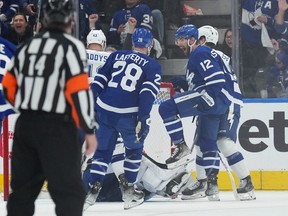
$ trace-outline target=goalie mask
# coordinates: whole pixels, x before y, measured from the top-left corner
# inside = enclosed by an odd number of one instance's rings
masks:
[[[103,32],[101,31],[103,30],[91,30],[87,36],[87,46],[89,46],[91,44],[97,44],[101,45],[103,50],[105,50],[106,46],[106,38]]]
[[[198,29],[199,33],[198,36],[199,34],[199,40],[203,35],[206,39],[206,43],[211,43],[215,45],[217,45],[219,37],[218,31],[214,28],[212,26],[206,25],[204,26],[203,26]]]
[[[73,6],[71,0],[48,0],[46,5],[44,7],[44,22],[47,27],[51,26],[52,25],[66,25],[72,21],[73,17]]]

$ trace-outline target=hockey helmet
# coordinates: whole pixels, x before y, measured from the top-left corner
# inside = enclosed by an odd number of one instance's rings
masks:
[[[73,19],[73,6],[71,0],[48,0],[45,6],[44,7],[44,23],[48,26],[52,24],[60,25],[67,24]]]
[[[106,37],[103,32],[102,30],[91,30],[87,36],[87,46],[89,46],[89,44],[100,44],[102,46],[103,50],[106,48]]]
[[[134,47],[138,47],[147,48],[152,46],[153,44],[153,37],[151,31],[147,29],[143,28],[137,28],[134,32],[132,36],[132,43]]]
[[[181,38],[189,39],[194,36],[195,40],[198,40],[198,31],[197,27],[191,24],[186,24],[188,25],[184,25],[179,28],[178,29],[175,34],[175,39],[176,41]]]
[[[209,25],[207,25],[200,27],[198,30],[199,39],[203,36],[205,36],[206,40],[206,42],[210,43],[214,43],[212,44],[217,45],[219,37],[218,31],[216,29]]]

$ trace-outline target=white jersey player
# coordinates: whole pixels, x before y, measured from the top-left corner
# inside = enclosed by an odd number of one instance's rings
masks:
[[[195,182],[195,181],[191,174],[193,165],[193,160],[176,168],[172,169],[167,169],[167,165],[159,163],[155,161],[147,155],[143,154],[142,160],[136,183],[137,188],[141,190],[145,193],[145,201],[153,197],[153,196],[158,195],[172,199],[177,198],[178,195],[187,188],[192,186]],[[119,180],[116,176],[118,175],[114,171],[115,168],[111,164],[108,169],[107,173],[105,177],[101,191],[97,198],[97,202],[105,202],[122,201],[122,196],[121,191],[119,187]],[[86,166],[88,167],[84,167],[83,178],[84,184],[87,191],[89,188],[89,175],[92,159],[87,161]],[[113,154],[118,153],[124,152],[123,144],[117,144]]]
[[[105,63],[110,54],[110,52],[105,52],[106,44],[106,38],[102,30],[91,30],[87,36],[87,48],[86,52],[87,54],[87,58],[89,77],[89,82],[93,81],[95,76],[98,71]]]

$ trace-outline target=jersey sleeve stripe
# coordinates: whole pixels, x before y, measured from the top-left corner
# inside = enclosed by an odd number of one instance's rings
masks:
[[[144,82],[143,85],[148,85],[152,86],[155,90],[155,92],[158,92],[159,91],[159,87],[157,87],[154,83],[150,82]]]
[[[218,83],[225,83],[225,79],[221,79],[217,80],[214,80],[206,83],[206,86],[212,85]]]
[[[139,108],[137,107],[121,108],[114,107],[109,105],[105,103],[98,97],[97,100],[97,104],[102,108],[109,111],[121,114],[129,113],[133,113],[138,112]]]
[[[103,89],[104,89],[104,85],[98,81],[93,81],[92,84],[96,84],[97,85]]]
[[[217,72],[216,72],[210,75],[205,77],[204,80],[206,80],[211,79],[211,78],[216,76],[219,75],[224,75],[224,72],[223,71],[219,71]]]
[[[146,88],[143,88],[140,92],[140,94],[147,91],[148,92],[150,92],[153,96],[155,99],[157,95],[150,89]]]
[[[104,79],[105,82],[107,82],[107,80],[108,80],[106,76],[98,73],[98,74],[95,75],[95,77],[98,77]]]
[[[6,97],[13,106],[15,103],[15,99],[17,86],[17,82],[15,77],[10,73],[12,72],[7,71],[6,75],[3,77],[2,84],[6,91],[3,92],[8,96]]]

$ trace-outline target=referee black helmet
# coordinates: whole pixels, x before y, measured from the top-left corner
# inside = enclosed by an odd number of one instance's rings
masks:
[[[73,19],[73,5],[71,1],[72,0],[48,0],[46,5],[44,7],[44,25],[45,23],[46,27],[50,27],[59,25],[61,26],[65,26],[68,24],[70,24]]]

